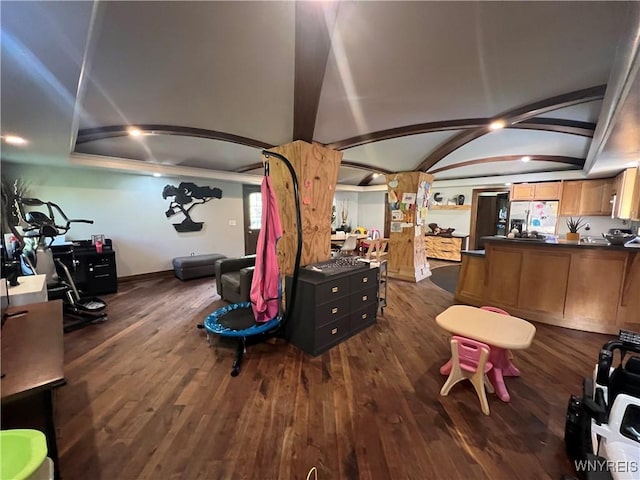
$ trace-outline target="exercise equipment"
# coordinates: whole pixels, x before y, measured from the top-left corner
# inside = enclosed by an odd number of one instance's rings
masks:
[[[69,219],[58,205],[52,202],[47,202],[34,198],[17,197],[15,201],[20,217],[28,226],[23,229],[25,239],[21,255],[22,269],[24,275],[46,274],[48,296],[50,300],[61,298],[64,300],[64,331],[67,332],[95,322],[107,321],[107,314],[103,311],[107,305],[104,301],[96,297],[84,297],[77,288],[68,267],[59,259],[54,258],[51,246],[56,236],[63,235],[70,230],[72,223],[84,223],[93,224],[93,220],[77,219]],[[47,214],[40,211],[26,211],[24,207],[43,207],[47,207]],[[56,224],[56,212],[64,221],[64,225]]]
[[[564,441],[567,453],[580,477],[588,479],[636,479],[640,468],[640,334],[622,329],[618,339],[606,343],[600,351],[598,361],[592,377],[585,378],[583,382],[583,393],[581,397],[571,395],[566,413]],[[614,367],[616,350],[619,352],[619,362]],[[632,354],[624,361],[628,353]]]
[[[292,180],[296,209],[297,237],[297,248],[291,288],[287,293],[288,307],[284,313],[280,307],[277,315],[265,322],[257,322],[253,310],[255,305],[250,302],[244,302],[228,305],[217,310],[206,317],[203,324],[197,324],[198,328],[206,330],[208,340],[210,334],[238,339],[237,348],[230,376],[237,376],[240,372],[240,368],[247,344],[257,343],[274,337],[283,335],[287,322],[295,304],[297,286],[302,248],[302,225],[300,207],[298,179],[292,165],[288,159],[280,154],[263,150],[262,154],[265,158],[264,168],[265,180],[263,180],[263,198],[265,198],[264,189],[268,187],[265,181],[269,174],[269,158],[273,156],[284,162],[291,176]],[[267,230],[271,229],[273,235],[273,225],[265,225],[265,214],[272,205],[263,205],[263,223],[260,234],[269,237]],[[273,298],[261,299],[266,302],[277,300],[280,305],[281,291],[280,285],[277,299]],[[271,253],[275,253],[277,237],[273,244],[267,247],[273,249]],[[259,280],[254,272],[254,282]],[[259,237],[258,241],[259,245],[263,238]],[[256,262],[260,261],[257,257]]]

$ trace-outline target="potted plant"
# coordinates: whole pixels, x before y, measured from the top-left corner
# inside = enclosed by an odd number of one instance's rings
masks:
[[[570,217],[565,221],[569,231],[566,235],[566,239],[569,241],[579,241],[580,237],[579,231],[585,224],[585,223],[581,216],[576,219]]]

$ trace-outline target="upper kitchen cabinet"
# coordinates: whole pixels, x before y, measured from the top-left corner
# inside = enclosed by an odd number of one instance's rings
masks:
[[[617,177],[617,186],[614,216],[618,218],[636,220],[640,219],[640,168],[628,168]]]
[[[563,181],[562,195],[560,205],[560,216],[575,215],[593,216],[604,215],[610,215],[612,211],[612,196],[616,189],[616,179],[599,179],[595,180],[571,181]]]
[[[552,200],[558,200],[560,197],[562,186],[561,182],[544,182],[542,183],[530,183],[516,184],[512,185],[510,195],[510,201]]]

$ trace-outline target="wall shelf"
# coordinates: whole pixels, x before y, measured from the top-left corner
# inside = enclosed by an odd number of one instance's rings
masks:
[[[429,208],[432,210],[469,210],[471,209],[471,205],[431,205]]]

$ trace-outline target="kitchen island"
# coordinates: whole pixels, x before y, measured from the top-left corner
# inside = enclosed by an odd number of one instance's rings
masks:
[[[462,264],[454,301],[478,306],[491,305],[505,309],[512,315],[531,320],[569,328],[602,333],[617,334],[620,328],[640,331],[640,248],[564,242],[546,243],[542,241],[510,239],[502,237],[484,237],[485,251],[462,252]]]

